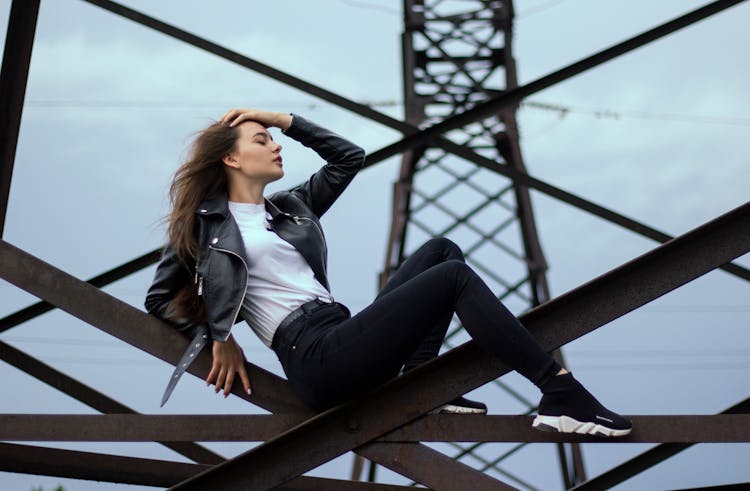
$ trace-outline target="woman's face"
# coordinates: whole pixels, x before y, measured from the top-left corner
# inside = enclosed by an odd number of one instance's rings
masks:
[[[275,142],[265,127],[259,123],[252,121],[245,121],[238,126],[239,137],[236,141],[234,149],[224,158],[224,162],[231,167],[236,169],[247,178],[262,180],[264,184],[278,180],[284,175],[280,153],[281,145]]]

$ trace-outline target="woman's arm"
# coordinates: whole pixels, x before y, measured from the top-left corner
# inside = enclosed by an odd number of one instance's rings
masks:
[[[192,274],[180,263],[174,250],[171,246],[166,246],[161,260],[157,268],[153,282],[146,295],[145,304],[146,310],[151,314],[163,320],[192,338],[202,326],[193,323],[186,320],[177,319],[171,303],[180,290],[193,281]],[[245,358],[241,349],[230,334],[226,342],[212,341],[212,368],[206,380],[207,384],[214,383],[217,394],[221,390],[226,398],[230,392],[235,378],[235,374],[238,374],[245,391],[251,394],[250,381],[244,364]],[[168,387],[165,398],[172,391]]]
[[[279,127],[286,134],[317,153],[328,163],[305,182],[289,190],[305,201],[318,217],[322,216],[342,193],[363,165],[365,160],[365,150],[337,134],[298,115],[292,115],[283,113],[250,109],[231,109],[220,120],[233,126],[247,120],[257,121],[265,126]]]
[[[191,273],[179,260],[173,248],[168,244],[163,250],[162,257],[157,267],[153,281],[147,292],[144,304],[148,313],[168,323],[181,332],[192,337],[196,330],[197,326],[185,319],[179,319],[171,302],[181,289],[190,284],[193,279]]]
[[[333,132],[297,115],[293,115],[292,125],[283,133],[315,151],[327,163],[306,181],[290,190],[304,200],[318,217],[322,216],[342,193],[362,167],[365,160],[365,151],[360,147]]]

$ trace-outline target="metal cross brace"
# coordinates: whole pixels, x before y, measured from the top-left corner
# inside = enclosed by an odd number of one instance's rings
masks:
[[[194,464],[151,459],[139,458],[16,444],[0,443],[0,471],[29,473],[31,474],[150,486],[166,487],[198,473],[210,466],[203,464]],[[415,488],[402,486],[313,477],[301,477],[275,489],[281,491],[407,491]]]

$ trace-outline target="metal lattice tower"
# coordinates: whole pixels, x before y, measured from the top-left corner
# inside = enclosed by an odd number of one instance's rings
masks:
[[[462,246],[467,259],[504,303],[516,311],[536,306],[550,299],[546,275],[547,266],[537,233],[528,189],[492,171],[461,159],[440,148],[421,146],[403,155],[399,178],[394,191],[394,212],[383,282],[411,252],[429,237],[449,236]],[[405,117],[407,122],[420,127],[428,127],[517,86],[515,62],[512,55],[513,1],[479,0],[460,1],[440,0],[404,0],[404,31],[403,40]],[[490,117],[448,133],[445,137],[503,165],[525,172],[515,116],[516,106],[511,106]],[[497,459],[487,460],[476,452],[481,443],[468,446],[451,443],[454,458],[480,461],[482,471],[492,470],[510,477],[499,465],[526,444],[515,445]],[[585,479],[578,445],[559,446],[564,485],[569,487]],[[522,405],[527,413],[534,411],[536,405],[498,379],[492,386]],[[453,348],[468,338],[455,316],[443,348]],[[516,484],[528,486],[521,478]]]

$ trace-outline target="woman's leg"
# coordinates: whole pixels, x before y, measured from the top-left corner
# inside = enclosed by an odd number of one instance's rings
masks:
[[[402,263],[378,294],[376,300],[430,268],[445,261],[454,260],[465,262],[463,253],[459,247],[449,239],[440,237],[428,240]],[[443,315],[438,317],[433,326],[404,364],[403,371],[405,372],[430,360],[437,357],[453,316],[453,311],[446,311]]]
[[[308,375],[316,388],[321,406],[335,405],[352,396],[369,390],[395,376],[403,364],[446,316],[455,311],[469,334],[484,351],[496,356],[540,388],[544,394],[535,427],[567,432],[596,433],[612,436],[627,434],[631,429],[628,421],[605,408],[568,373],[555,377],[561,368],[550,355],[543,350],[520,322],[495,296],[479,276],[461,260],[451,259],[433,266],[383,293],[369,306],[354,316],[320,331],[324,333],[306,346],[305,350],[318,364]]]
[[[321,363],[317,385],[322,392],[323,399],[330,398],[335,403],[351,394],[368,390],[394,376],[440,321],[455,311],[471,336],[482,349],[498,357],[537,385],[551,378],[560,368],[551,356],[541,349],[534,339],[513,315],[508,311],[473,270],[460,260],[449,260],[431,267],[385,293],[356,315],[326,329],[319,339],[309,345],[315,348],[309,353]]]

